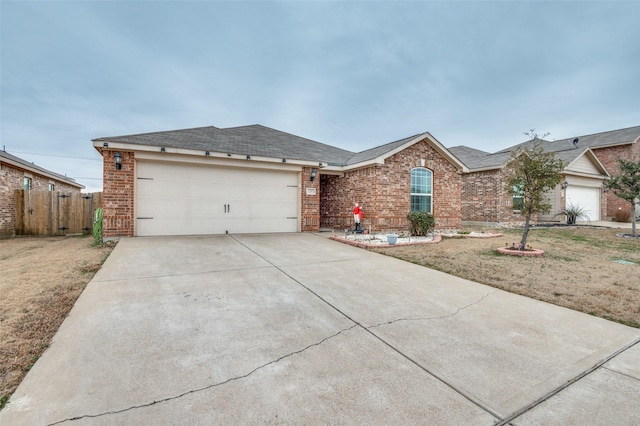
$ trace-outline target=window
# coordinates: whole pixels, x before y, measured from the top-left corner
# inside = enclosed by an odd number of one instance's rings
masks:
[[[524,196],[523,185],[521,184],[519,185],[514,185],[513,188],[513,201],[513,210],[517,210],[520,211],[523,209],[524,205]]]
[[[49,191],[54,191],[55,189],[55,184],[53,183],[49,183],[48,188]]]
[[[411,170],[411,203],[410,207],[411,211],[415,211],[432,213],[432,172],[425,168],[416,168]]]
[[[31,178],[27,177],[24,177],[23,182],[23,189],[26,190],[30,190],[32,186],[31,183]]]

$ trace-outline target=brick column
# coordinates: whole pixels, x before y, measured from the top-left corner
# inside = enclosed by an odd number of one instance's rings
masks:
[[[320,228],[320,167],[303,167],[301,175],[301,184],[302,188],[301,193],[301,231],[317,232]],[[316,169],[316,176],[312,183],[310,179],[312,169]],[[307,194],[308,190],[309,189],[310,194]]]
[[[102,150],[103,160],[103,237],[107,238],[112,237],[134,237],[134,195],[135,169],[134,152],[110,150]],[[116,170],[114,155],[116,152],[120,152],[122,159],[122,166],[120,170]]]

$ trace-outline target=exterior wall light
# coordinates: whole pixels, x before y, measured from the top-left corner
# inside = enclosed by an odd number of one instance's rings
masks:
[[[161,153],[165,153],[166,149],[165,151],[165,147],[161,147]]]
[[[310,176],[310,180],[312,183],[315,179],[317,173],[317,169],[312,167]]]
[[[250,155],[246,155],[246,159],[249,160],[251,159],[251,156]]]
[[[569,186],[569,183],[565,180],[561,185],[561,189],[564,190]]]
[[[121,170],[122,166],[122,155],[119,153],[121,152],[116,152],[114,155],[115,166],[116,170]]]

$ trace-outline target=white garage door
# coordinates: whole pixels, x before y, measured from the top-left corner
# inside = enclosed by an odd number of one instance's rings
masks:
[[[584,209],[584,213],[589,216],[589,220],[593,221],[600,220],[600,189],[598,188],[586,187],[573,185],[569,185],[566,190],[566,202],[567,208],[569,205],[578,206]],[[579,218],[578,221],[584,221],[587,219]]]
[[[136,168],[136,235],[141,236],[247,233],[297,232],[298,202],[297,173],[289,171],[270,171],[206,166],[202,165],[139,161]]]

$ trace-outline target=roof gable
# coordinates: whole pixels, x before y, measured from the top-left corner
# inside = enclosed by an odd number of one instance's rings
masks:
[[[570,161],[562,159],[565,163],[564,172],[572,172],[582,174],[603,176],[609,176],[608,172],[604,166],[590,148],[586,148],[578,155]]]
[[[406,149],[415,144],[423,141],[427,143],[452,164],[460,171],[468,172],[467,166],[453,155],[443,145],[427,132],[419,134],[361,152],[348,160],[348,165],[367,164],[372,162],[383,163],[384,160]]]

